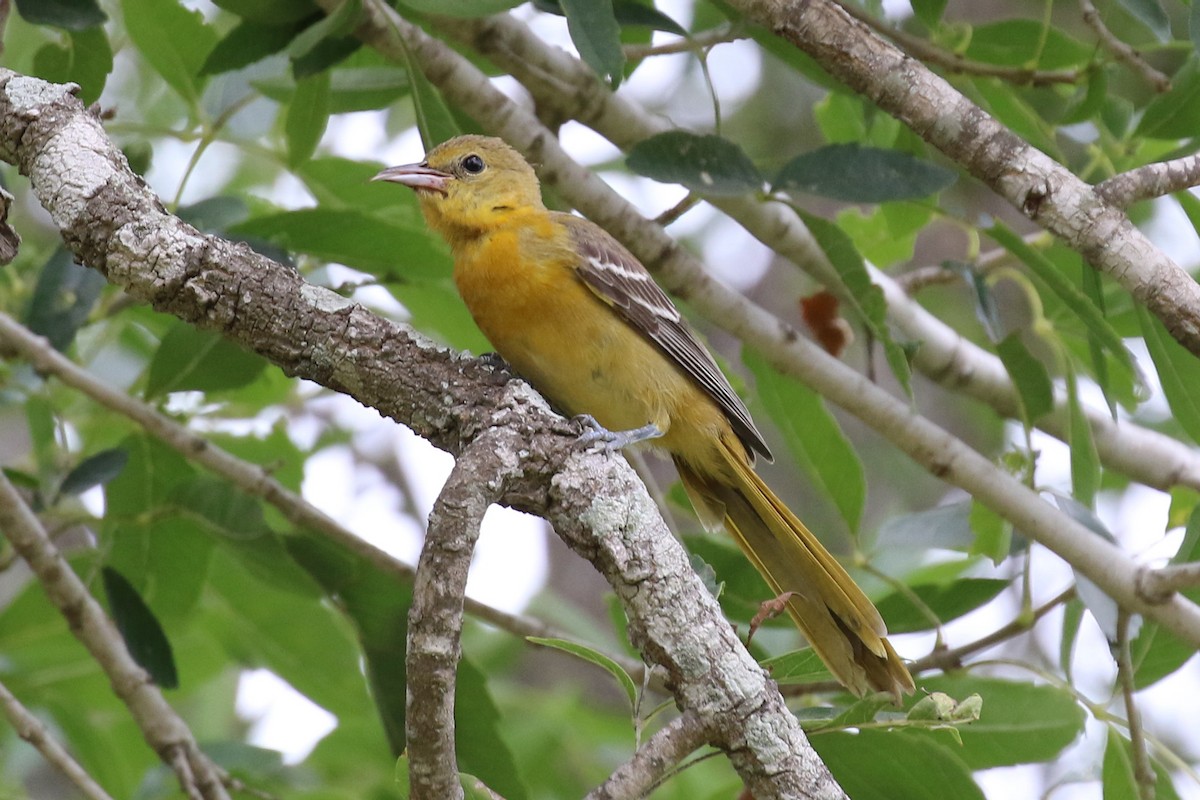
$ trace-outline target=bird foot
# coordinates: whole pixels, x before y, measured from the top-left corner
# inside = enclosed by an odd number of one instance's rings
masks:
[[[622,431],[612,431],[606,428],[590,415],[584,414],[575,417],[573,421],[581,427],[582,431],[578,441],[586,447],[598,449],[605,453],[612,453],[629,445],[660,437],[664,434],[653,422],[639,428]]]

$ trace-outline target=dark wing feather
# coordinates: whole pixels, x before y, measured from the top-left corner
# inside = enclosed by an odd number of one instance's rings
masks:
[[[668,297],[654,281],[644,267],[627,249],[601,229],[578,217],[563,214],[562,218],[573,238],[581,259],[578,274],[585,284],[635,328],[646,336],[667,355],[715,401],[725,413],[739,438],[751,454],[758,452],[771,461],[772,456],[748,411],[706,348],[699,341]]]

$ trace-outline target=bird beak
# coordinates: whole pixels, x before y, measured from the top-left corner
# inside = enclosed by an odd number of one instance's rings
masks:
[[[425,163],[388,167],[372,177],[371,181],[386,181],[405,185],[419,192],[423,190],[435,192],[445,196],[449,183],[453,179],[453,175],[430,167]]]

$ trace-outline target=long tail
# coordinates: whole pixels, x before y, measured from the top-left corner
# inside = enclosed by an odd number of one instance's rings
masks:
[[[913,679],[886,638],[885,626],[875,607],[844,569],[805,526],[765,485],[741,454],[724,442],[720,448],[725,460],[719,476],[701,472],[677,457],[675,462],[684,485],[703,522],[710,526],[721,522],[776,593],[794,592],[787,604],[790,615],[836,679],[859,697],[873,690],[889,692],[899,701],[901,695],[914,691]]]

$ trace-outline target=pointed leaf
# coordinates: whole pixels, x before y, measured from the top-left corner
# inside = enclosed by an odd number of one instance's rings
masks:
[[[1101,470],[1100,463],[1090,424],[1084,412],[1078,389],[1078,379],[1072,367],[1067,377],[1068,411],[1068,442],[1069,446],[1073,497],[1088,508],[1094,507],[1095,497],[1100,485]]]
[[[997,352],[1018,391],[1027,428],[1053,409],[1054,402],[1052,382],[1045,366],[1029,351],[1021,340],[1019,332],[1014,332],[997,344]]]
[[[80,31],[102,25],[108,18],[96,0],[16,0],[17,11],[25,21],[37,25],[48,25],[72,31]]]
[[[327,126],[330,112],[330,72],[323,71],[297,81],[295,93],[289,105],[285,122],[285,131],[288,149],[288,165],[293,169],[309,159],[315,151]]]
[[[1200,58],[1194,53],[1173,77],[1171,90],[1152,99],[1145,109],[1134,135],[1150,138],[1167,139],[1187,138],[1200,135]]]
[[[263,358],[232,343],[215,333],[200,330],[185,324],[175,324],[164,337],[150,364],[145,391],[146,398],[154,398],[171,392],[191,390],[209,392],[239,388],[256,379],[268,365]]]
[[[178,676],[170,643],[157,619],[133,586],[116,570],[107,566],[102,569],[102,579],[110,611],[130,654],[139,665],[148,672],[156,684],[167,689],[178,688]]]
[[[625,59],[621,48],[620,27],[614,15],[612,0],[560,0],[560,5],[566,17],[570,36],[583,61],[615,90],[620,85]]]
[[[77,332],[85,323],[105,284],[104,277],[97,272],[76,263],[70,251],[60,247],[51,256],[41,270],[24,318],[25,325],[33,332],[46,337],[57,350],[64,351],[71,345]]]
[[[772,183],[773,190],[800,191],[851,202],[872,203],[922,198],[947,188],[955,181],[957,175],[953,171],[899,151],[865,147],[851,143],[829,145],[791,159],[777,174]]]
[[[1170,20],[1159,0],[1118,0],[1119,4],[1138,20],[1145,24],[1160,42],[1168,42],[1171,37],[1171,29]]]
[[[628,152],[627,163],[630,170],[660,182],[680,184],[700,194],[719,196],[726,195],[734,196],[762,190],[764,180],[758,170],[738,145],[731,141],[715,135],[702,135],[676,130],[652,136],[638,143]]]
[[[783,434],[790,452],[809,475],[813,482],[837,507],[852,534],[857,532],[866,498],[865,472],[858,455],[819,395],[798,381],[782,375],[770,366],[762,356],[748,348],[743,348],[743,361],[755,376],[757,396]]]
[[[984,795],[972,778],[970,770],[957,750],[914,731],[884,731],[864,729],[855,733],[831,732],[812,736],[811,744],[848,796],[858,800],[942,800],[949,797],[958,800],[983,800]]]
[[[61,494],[68,495],[80,494],[96,486],[104,485],[114,478],[123,470],[129,459],[128,451],[119,447],[99,452],[85,459],[67,474],[62,483],[59,490]]]
[[[1195,390],[1200,384],[1200,361],[1180,344],[1167,330],[1160,320],[1152,315],[1139,304],[1135,304],[1134,309],[1145,342],[1156,368],[1164,394],[1175,419],[1186,434],[1196,443],[1200,443],[1200,394]]]
[[[909,591],[922,601],[924,608],[915,607],[908,593],[894,591],[875,604],[884,619],[890,634],[905,633],[932,629],[937,622],[945,623],[957,618],[989,602],[1009,585],[1007,580],[976,578],[964,578],[949,583],[925,584],[908,587]],[[936,620],[930,620],[926,610],[933,613]]]
[[[636,707],[637,697],[637,687],[632,678],[622,666],[605,654],[585,644],[557,638],[530,637],[525,638],[531,643],[561,650],[602,668],[610,673],[624,690],[629,700],[631,708]]]
[[[852,306],[856,308],[862,321],[882,346],[888,364],[906,396],[912,398],[911,371],[906,352],[893,338],[887,322],[887,305],[880,288],[872,282],[863,259],[846,233],[828,220],[797,210],[798,214],[843,280],[846,290],[843,300],[849,298]]]
[[[200,70],[200,75],[218,74],[242,68],[285,49],[299,31],[305,27],[305,20],[300,20],[280,25],[267,24],[244,19],[219,41],[215,45],[206,58]]]
[[[204,84],[200,73],[208,55],[216,44],[218,34],[204,22],[202,13],[185,8],[175,0],[121,0],[123,16],[129,36],[146,59],[166,82],[189,103],[197,102]]]
[[[760,664],[769,674],[772,680],[782,685],[797,684],[807,684],[832,680],[832,675],[816,653],[810,648],[804,648],[763,660]]]

